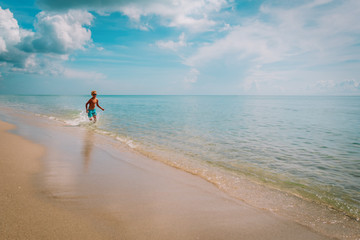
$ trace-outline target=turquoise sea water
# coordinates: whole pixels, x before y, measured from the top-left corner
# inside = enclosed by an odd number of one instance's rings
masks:
[[[99,95],[100,104],[106,111],[97,110],[100,119],[96,125],[89,125],[85,111],[85,106],[88,96],[0,96],[0,106],[6,106],[63,122],[71,126],[92,128],[99,132],[110,136],[138,151],[154,158],[165,159],[169,163],[194,173],[200,168],[217,170],[234,175],[245,176],[254,180],[304,197],[330,205],[355,217],[359,217],[360,201],[360,97],[320,97],[298,96],[103,96]]]

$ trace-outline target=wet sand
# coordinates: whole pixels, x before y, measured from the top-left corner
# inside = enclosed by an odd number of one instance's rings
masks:
[[[0,236],[4,239],[247,239],[330,239],[310,229],[261,209],[257,209],[230,197],[208,182],[198,177],[168,166],[132,152],[116,143],[85,129],[74,128],[35,121],[30,123],[15,123],[19,127],[14,132],[35,142],[30,141],[6,131],[13,127],[6,122],[0,122],[0,149],[1,153],[0,164]]]
[[[7,130],[14,128],[14,126],[4,122],[0,122],[0,153],[1,151],[0,163],[0,239],[17,239],[102,239],[101,235],[92,229],[92,225],[86,219],[61,208],[60,206],[54,206],[51,202],[41,198],[40,193],[41,189],[34,185],[34,177],[41,171],[41,163],[40,158],[44,153],[44,148],[40,146],[13,134],[8,133]]]

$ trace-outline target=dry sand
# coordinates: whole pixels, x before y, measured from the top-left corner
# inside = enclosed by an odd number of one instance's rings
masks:
[[[66,128],[50,129],[47,133],[46,149],[23,138],[7,132],[13,126],[0,121],[0,185],[0,239],[244,239],[248,240],[257,239],[329,239],[305,227],[262,210],[251,207],[240,201],[231,198],[209,183],[200,178],[154,161],[116,150],[106,151],[98,145],[93,134],[85,131],[83,141],[66,133]]]

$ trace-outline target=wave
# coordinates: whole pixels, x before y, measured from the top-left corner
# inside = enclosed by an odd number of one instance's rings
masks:
[[[81,111],[76,118],[72,119],[70,119],[64,120],[65,123],[70,126],[76,126],[87,125],[91,123],[89,120],[85,111]]]
[[[100,127],[103,125],[103,121],[100,113],[97,116],[97,122],[95,123],[89,121],[87,114],[85,111],[81,111],[76,114],[72,114],[61,118],[50,115],[42,114],[35,114],[35,116],[46,118],[50,120],[54,120],[62,123],[66,125],[66,126],[77,127],[84,127],[91,131],[93,131],[97,133],[102,135],[109,136],[133,149],[137,148],[137,145],[134,140],[127,136],[123,136],[111,131],[106,130]]]

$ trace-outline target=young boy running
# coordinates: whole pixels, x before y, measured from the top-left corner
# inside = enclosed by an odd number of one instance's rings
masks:
[[[92,98],[89,99],[85,106],[86,106],[86,111],[88,114],[89,120],[94,122],[95,123],[97,119],[96,116],[97,115],[96,112],[95,106],[99,107],[103,112],[104,110],[103,108],[99,106],[99,100],[95,97],[97,96],[97,92],[95,91],[93,91],[91,92]],[[89,104],[89,108],[88,106]]]

